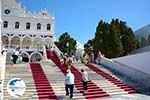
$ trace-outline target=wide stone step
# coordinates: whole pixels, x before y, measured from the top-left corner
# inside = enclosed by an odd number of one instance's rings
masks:
[[[40,100],[46,100],[46,98],[50,96],[55,96],[54,93],[61,99],[59,100],[69,100],[69,97],[65,96],[65,88],[64,83],[65,77],[60,70],[59,71],[57,67],[51,67],[52,65],[55,66],[57,66],[52,63],[50,64],[46,62],[42,62],[44,66],[41,67],[44,69],[44,74],[45,74],[47,79],[45,80],[42,79],[46,77],[37,73],[39,73],[39,71],[35,71],[34,73],[38,75],[35,76],[38,80],[35,85],[32,74],[29,64],[27,66],[21,65],[17,65],[13,66],[13,70],[11,66],[10,65],[8,69],[7,67],[6,75],[4,92],[5,96],[4,97],[5,99],[3,100],[38,100],[38,99],[40,95]],[[80,79],[76,81],[75,85],[76,85],[74,92],[74,97],[72,97],[76,100],[85,100],[85,96],[87,100],[88,99],[92,100],[97,99],[102,97],[113,96],[119,95],[128,94],[129,90],[131,92],[135,92],[131,88],[126,86],[126,84],[121,83],[119,79],[114,75],[110,73],[109,74],[109,75],[104,74],[102,75],[106,77],[106,79],[99,75],[98,77],[97,73],[93,72],[92,71],[87,69],[89,71],[88,73],[90,78],[92,82],[89,82],[88,87],[88,93],[84,95],[82,94],[83,92],[83,87],[81,82]],[[15,97],[15,99],[8,94],[6,89],[7,83],[9,79],[14,78],[12,77],[17,77],[21,78],[25,81],[26,85],[26,91],[22,98],[16,99]],[[79,66],[79,70],[85,66],[80,67],[80,64]],[[48,82],[52,85],[51,86],[46,83],[47,82]],[[36,86],[38,87],[38,91],[37,93]],[[108,77],[110,80],[109,82],[107,79]],[[128,92],[127,92],[123,90],[128,90]],[[19,72],[19,73],[16,72],[20,71]],[[53,90],[54,92],[51,91]],[[103,90],[105,91],[100,91]],[[113,80],[113,84],[112,82]],[[77,89],[78,87],[78,91]]]
[[[34,95],[38,93],[35,91],[31,91],[33,92],[26,92],[23,94],[23,98],[25,96],[32,96],[34,93]],[[4,95],[6,96],[10,96],[10,93],[9,95],[7,91],[4,91]]]

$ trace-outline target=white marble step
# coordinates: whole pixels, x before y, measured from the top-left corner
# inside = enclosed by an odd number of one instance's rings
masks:
[[[13,65],[7,65],[6,67],[6,71],[4,85],[4,100],[29,100],[31,99],[33,95],[37,95],[37,94],[36,90],[35,85],[31,85],[33,86],[29,85],[32,84],[34,84],[34,82],[31,71],[30,66],[27,62],[26,64],[16,64],[12,66]],[[23,79],[26,85],[26,90],[24,94],[22,94],[24,95],[18,98],[15,98],[9,95],[7,91],[7,84],[10,79],[11,79],[13,78],[19,78]],[[27,83],[31,83],[29,84]]]
[[[113,92],[115,94],[119,94],[126,93],[124,94],[128,93],[122,89],[118,87],[113,83],[112,83],[106,79],[104,80],[92,80],[96,85],[97,83],[97,87],[98,86],[102,89],[107,93],[110,95],[113,95]],[[93,71],[89,69],[89,68],[82,64],[79,65],[79,63],[77,67],[77,65],[73,65],[76,66],[76,67],[78,70],[83,68],[84,69],[86,70],[88,74],[93,72]],[[98,77],[100,75],[96,73],[95,72],[95,77]]]
[[[50,63],[55,64],[51,62],[46,62],[46,65],[43,61],[41,64],[45,73],[46,73],[46,75],[48,78],[48,79],[50,82],[54,90],[56,95],[61,97],[65,100],[66,99],[70,99],[66,97],[65,94],[65,90],[64,77],[65,77],[61,71],[59,71],[58,67],[51,67],[51,69],[49,65],[52,64]],[[85,98],[78,90],[77,91],[75,87],[74,90],[74,97],[72,97],[76,100],[79,100],[84,99],[85,100]],[[51,70],[56,70],[57,72],[57,74],[51,74],[48,72]],[[49,78],[51,75],[53,75],[53,77]],[[62,76],[60,77],[58,77],[58,75]],[[54,78],[56,78],[57,76],[57,79]],[[56,81],[58,82],[53,82]]]

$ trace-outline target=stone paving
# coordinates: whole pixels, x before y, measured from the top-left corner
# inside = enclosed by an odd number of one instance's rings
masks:
[[[5,79],[4,88],[4,100],[29,100],[36,99],[38,98],[35,86],[34,85],[34,81],[32,77],[32,74],[30,69],[30,65],[27,63],[23,64],[14,64],[16,65],[8,64],[6,67]],[[25,94],[22,94],[24,95],[18,98],[13,97],[8,94],[7,89],[7,84],[10,79],[12,79],[13,78],[19,78],[23,79],[24,83],[25,82],[26,86],[26,90]]]
[[[55,67],[57,66],[50,60],[49,60],[45,62],[41,62],[41,64],[45,73],[47,73],[46,75],[54,90],[56,94],[60,100],[63,99],[63,100],[65,99],[69,99],[68,96],[65,96],[65,86],[64,82],[65,78],[64,74],[60,71],[61,70],[57,68],[59,67]],[[81,93],[79,93],[79,92],[75,87],[74,91],[74,95],[73,99],[76,100],[78,100],[85,99],[84,95],[83,97]]]
[[[30,66],[28,63],[24,63],[20,64],[12,65],[8,64],[6,68],[5,80],[4,89],[4,100],[38,100],[38,97],[35,86],[31,71]],[[74,64],[73,66],[80,71],[81,68],[85,68],[88,73],[91,80],[100,87],[110,94],[110,97],[103,98],[97,99],[95,100],[150,100],[150,95],[148,95],[144,94],[142,87],[140,84],[136,83],[136,81],[128,78],[127,76],[124,76],[119,73],[113,71],[102,66],[95,65],[99,68],[117,78],[122,80],[128,84],[134,86],[139,89],[142,94],[138,93],[139,94],[129,94],[116,86],[102,77],[98,75],[98,74],[91,70],[89,68],[82,64]],[[57,95],[59,100],[69,100],[69,97],[65,96],[64,77],[63,73],[56,66],[51,60],[46,60],[48,61],[44,61],[40,62],[41,65],[45,73],[48,80],[51,84],[54,90],[56,95]],[[6,88],[8,80],[12,79],[13,78],[22,78],[25,82],[27,87],[26,90],[25,94],[19,98],[14,98],[7,93],[7,89]],[[75,88],[73,100],[86,100],[84,96]],[[147,91],[147,94],[148,94],[149,91]]]
[[[140,83],[131,77],[128,76],[122,73],[121,73],[109,68],[97,65],[95,65],[99,68],[100,68],[110,74],[114,75],[122,80],[130,86],[134,87],[135,88],[139,91],[140,91],[141,94],[149,95],[150,97],[150,88],[146,88],[146,86],[144,84]]]
[[[98,65],[95,65],[102,70],[103,70],[108,73],[117,77],[122,80],[127,84],[130,86],[131,86],[138,90],[140,93],[136,94],[132,95],[134,94],[130,94],[120,95],[112,96],[111,98],[103,99],[101,100],[150,100],[150,89],[144,88],[146,87],[142,84],[133,79],[131,78],[133,77],[128,77],[128,76],[121,73],[114,71],[116,70],[109,69],[109,68]]]

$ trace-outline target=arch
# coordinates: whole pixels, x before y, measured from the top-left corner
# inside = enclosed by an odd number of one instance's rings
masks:
[[[9,44],[9,40],[8,36],[4,35],[2,37],[2,44],[7,48]]]
[[[38,37],[36,37],[33,41],[33,47],[31,48],[39,50],[43,49],[43,43],[42,38]]]
[[[31,53],[29,60],[30,58],[30,62],[36,62],[42,60],[43,57],[41,53],[39,52],[35,52]]]
[[[19,36],[14,36],[11,38],[10,47],[15,48],[16,46],[20,46],[20,41],[21,43]]]
[[[48,50],[52,45],[52,39],[48,37],[44,40],[44,47],[45,45]]]
[[[23,38],[22,41],[22,48],[30,49],[30,48],[32,44],[32,39],[29,37],[27,36]]]
[[[22,60],[24,62],[29,62],[29,59],[30,55],[26,52],[21,52]]]

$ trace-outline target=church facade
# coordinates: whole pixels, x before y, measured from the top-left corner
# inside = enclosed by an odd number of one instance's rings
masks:
[[[55,17],[49,13],[47,9],[43,9],[38,13],[31,13],[21,6],[21,3],[18,3],[14,0],[2,0],[2,7],[1,11],[2,15],[2,25],[1,32],[2,44],[8,51],[10,54],[12,51],[12,50],[19,46],[21,49],[21,54],[24,60],[29,61],[35,61],[38,59],[39,60],[43,58],[43,47],[45,46],[49,48],[50,47],[53,45],[53,40],[55,33]]]

